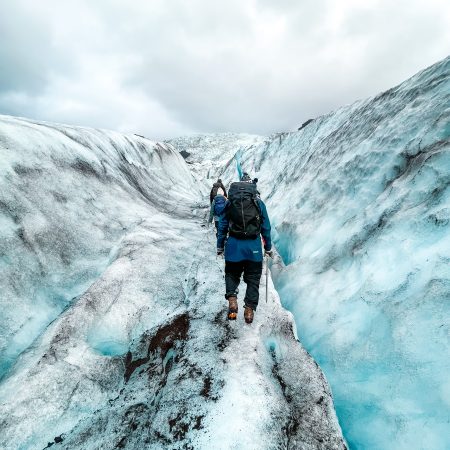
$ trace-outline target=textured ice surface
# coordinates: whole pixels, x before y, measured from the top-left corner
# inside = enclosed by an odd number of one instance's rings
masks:
[[[0,122],[0,219],[1,229],[0,252],[0,307],[2,311],[0,319],[0,378],[6,373],[19,354],[33,342],[47,326],[54,319],[105,270],[115,258],[123,236],[142,221],[142,216],[167,210],[167,194],[178,200],[181,205],[196,192],[191,176],[180,156],[166,147],[135,136],[124,136],[117,133],[67,127],[16,119],[2,116]]]
[[[181,155],[169,146],[154,143],[135,136],[0,117],[0,230],[1,360],[4,364],[0,390],[0,449],[42,449],[48,446],[67,449],[262,448],[344,449],[344,445],[328,386],[320,369],[294,337],[292,316],[281,308],[269,277],[269,300],[262,303],[251,328],[243,323],[241,303],[240,321],[227,323],[222,260],[216,259],[214,232],[203,227],[208,207],[209,185],[198,186]]]
[[[197,175],[198,179],[209,183],[221,175],[230,165],[234,168],[234,162],[233,158],[237,152],[254,149],[262,143],[266,141],[265,137],[256,135],[225,133],[219,134],[203,134],[185,137],[181,137],[170,140],[166,142],[173,146],[183,155],[189,165],[191,171]],[[225,183],[232,180],[224,180]]]
[[[450,57],[397,87],[365,101],[361,101],[314,120],[299,132],[278,134],[271,142],[241,154],[242,167],[260,178],[259,188],[267,204],[274,227],[275,243],[287,266],[275,279],[283,302],[294,314],[301,340],[324,370],[333,390],[339,419],[351,447],[356,449],[449,449],[450,445],[448,426],[450,419],[450,352],[449,341],[450,283]],[[224,177],[232,177],[234,169],[230,168]]]

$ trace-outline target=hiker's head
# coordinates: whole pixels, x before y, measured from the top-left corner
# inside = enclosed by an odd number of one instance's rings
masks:
[[[258,178],[254,178],[253,181],[254,184],[257,184],[258,180]]]
[[[220,183],[222,183],[222,180],[219,178],[217,182]]]
[[[239,181],[248,182],[252,182],[251,178],[250,177],[248,174],[249,173],[244,172],[242,175],[241,180]]]

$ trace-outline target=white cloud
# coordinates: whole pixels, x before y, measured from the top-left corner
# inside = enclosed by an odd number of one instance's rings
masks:
[[[231,0],[227,2],[167,0],[137,1],[132,2],[103,0],[90,1],[22,0],[15,3],[1,0],[4,20],[0,19],[0,54],[3,71],[0,77],[0,112],[56,121],[111,128],[145,134],[154,139],[194,131],[246,131],[264,134],[295,127],[308,118],[390,87],[448,55],[450,36],[446,20],[450,15],[450,6],[444,0],[417,0],[392,2],[383,0],[333,2],[329,0],[307,1]]]

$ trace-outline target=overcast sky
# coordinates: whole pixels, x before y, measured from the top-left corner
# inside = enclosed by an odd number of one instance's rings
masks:
[[[213,132],[232,131],[262,134],[295,129],[305,120],[394,86],[420,70],[446,57],[450,52],[450,2],[445,0],[146,0],[121,1],[117,0],[0,0],[0,113],[73,124],[106,128],[142,134],[157,139],[195,132]]]

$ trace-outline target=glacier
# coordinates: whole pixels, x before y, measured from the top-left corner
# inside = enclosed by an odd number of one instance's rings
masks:
[[[0,116],[0,449],[76,448],[315,449],[450,449],[448,426],[450,419],[450,330],[450,57],[387,91],[316,118],[297,131],[258,136],[231,133],[185,136],[158,143],[141,136]],[[205,226],[210,185],[219,177],[229,184],[242,169],[259,178],[258,188],[267,206],[277,251],[267,278],[262,277],[260,306],[251,327],[227,321],[223,293],[223,260],[215,256],[214,232]]]
[[[448,426],[450,419],[450,345],[449,341],[450,283],[450,57],[388,91],[317,118],[297,132],[277,134],[257,148],[240,152],[240,163],[244,169],[259,177],[259,187],[274,225],[274,240],[283,262],[272,270],[283,305],[293,313],[301,341],[323,369],[331,385],[340,423],[351,449],[449,449],[450,445]],[[229,168],[221,176],[226,179],[234,177],[233,169]]]
[[[293,316],[282,307],[269,273],[260,286],[264,297],[252,328],[242,322],[227,322],[222,259],[216,257],[214,231],[204,225],[209,207],[209,178],[201,171],[210,164],[210,176],[218,174],[213,150],[206,159],[188,164],[171,143],[157,143],[140,136],[0,116],[0,261],[0,304],[2,311],[0,326],[0,449],[81,448],[85,449],[238,448],[343,449],[347,447],[338,423],[329,386],[320,368],[297,340]],[[205,141],[223,142],[223,149],[249,148],[265,141],[262,137],[236,136],[204,137]]]

